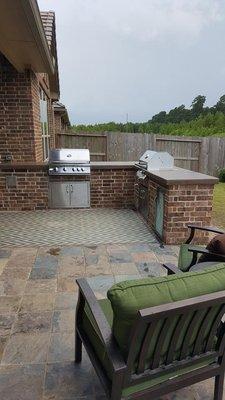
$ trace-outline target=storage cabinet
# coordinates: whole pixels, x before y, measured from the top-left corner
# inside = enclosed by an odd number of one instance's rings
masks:
[[[160,188],[159,187],[157,191],[156,204],[155,223],[155,230],[158,235],[162,238],[163,234],[164,212],[164,190]]]
[[[49,187],[49,200],[51,208],[83,208],[90,207],[90,182],[86,181],[79,181],[75,182],[69,181],[67,182],[50,182]]]

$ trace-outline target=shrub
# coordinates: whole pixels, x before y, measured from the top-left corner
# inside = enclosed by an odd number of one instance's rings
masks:
[[[222,168],[219,172],[218,177],[220,182],[225,182],[225,167],[223,170]]]

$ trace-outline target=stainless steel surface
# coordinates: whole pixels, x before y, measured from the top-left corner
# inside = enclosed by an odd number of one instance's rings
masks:
[[[49,163],[64,163],[68,164],[70,163],[75,164],[73,163],[85,164],[90,163],[90,153],[88,149],[69,149],[63,148],[65,149],[54,149],[50,150],[49,159]]]
[[[90,207],[90,181],[78,181],[73,182],[69,181],[70,182],[50,182],[49,187],[50,190],[49,197],[50,208],[85,208]]]
[[[148,150],[140,157],[138,164],[134,164],[139,168],[143,170],[149,171],[156,170],[160,170],[165,169],[163,170],[173,169],[174,167],[174,159],[169,153],[165,152],[159,152]]]
[[[51,166],[49,169],[49,175],[90,175],[90,167],[86,166],[83,166],[82,168],[74,166],[75,167],[70,166],[66,165],[68,166],[61,166],[55,167]]]
[[[148,187],[144,186],[140,184],[139,186],[138,195],[138,210],[140,213],[144,218],[146,220],[148,219],[149,207],[148,191]]]
[[[49,157],[49,175],[90,175],[90,153],[88,149],[51,149]]]

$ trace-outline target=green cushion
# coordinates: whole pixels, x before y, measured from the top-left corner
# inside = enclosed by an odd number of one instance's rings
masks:
[[[102,342],[101,336],[98,328],[93,317],[90,309],[86,303],[85,305],[83,318],[82,321],[82,327],[87,335],[91,343],[95,350],[97,356],[107,373],[109,378],[112,376],[112,372],[110,369],[109,364],[108,357],[105,351],[104,345]],[[113,313],[109,299],[103,299],[98,301],[98,302],[102,309],[108,321],[110,326],[112,327],[113,321]]]
[[[116,284],[108,291],[108,297],[111,302],[114,315],[113,328],[113,332],[119,346],[125,358],[128,352],[128,340],[132,326],[139,310],[158,305],[186,299],[214,292],[220,291],[225,289],[225,262],[218,265],[198,272],[188,272],[184,274],[173,275],[166,277],[149,278],[132,281],[127,281]],[[168,330],[167,340],[163,349],[161,355],[165,354],[167,350],[167,344],[170,340],[176,321],[175,318],[169,332]],[[157,331],[152,341],[148,356],[150,360],[157,340]],[[144,329],[134,350],[138,354],[144,333]],[[193,343],[199,326],[196,326],[196,332],[193,332],[192,344],[190,341],[190,347]],[[188,324],[192,316],[191,312],[186,321],[187,325],[183,327],[184,331]],[[200,324],[206,312],[204,309],[198,323]],[[216,310],[214,310],[210,318],[214,318]],[[159,332],[161,327],[160,322],[157,327]],[[179,347],[175,350],[179,351]]]
[[[183,271],[186,272],[191,263],[193,257],[193,253],[187,250],[194,245],[188,244],[182,244],[180,247],[178,259],[178,268]],[[196,248],[196,245],[195,246]]]

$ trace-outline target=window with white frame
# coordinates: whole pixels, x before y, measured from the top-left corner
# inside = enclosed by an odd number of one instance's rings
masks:
[[[42,143],[43,155],[43,159],[44,161],[48,159],[49,155],[49,144],[50,138],[48,122],[48,99],[43,89],[40,86],[40,116],[42,135]]]

